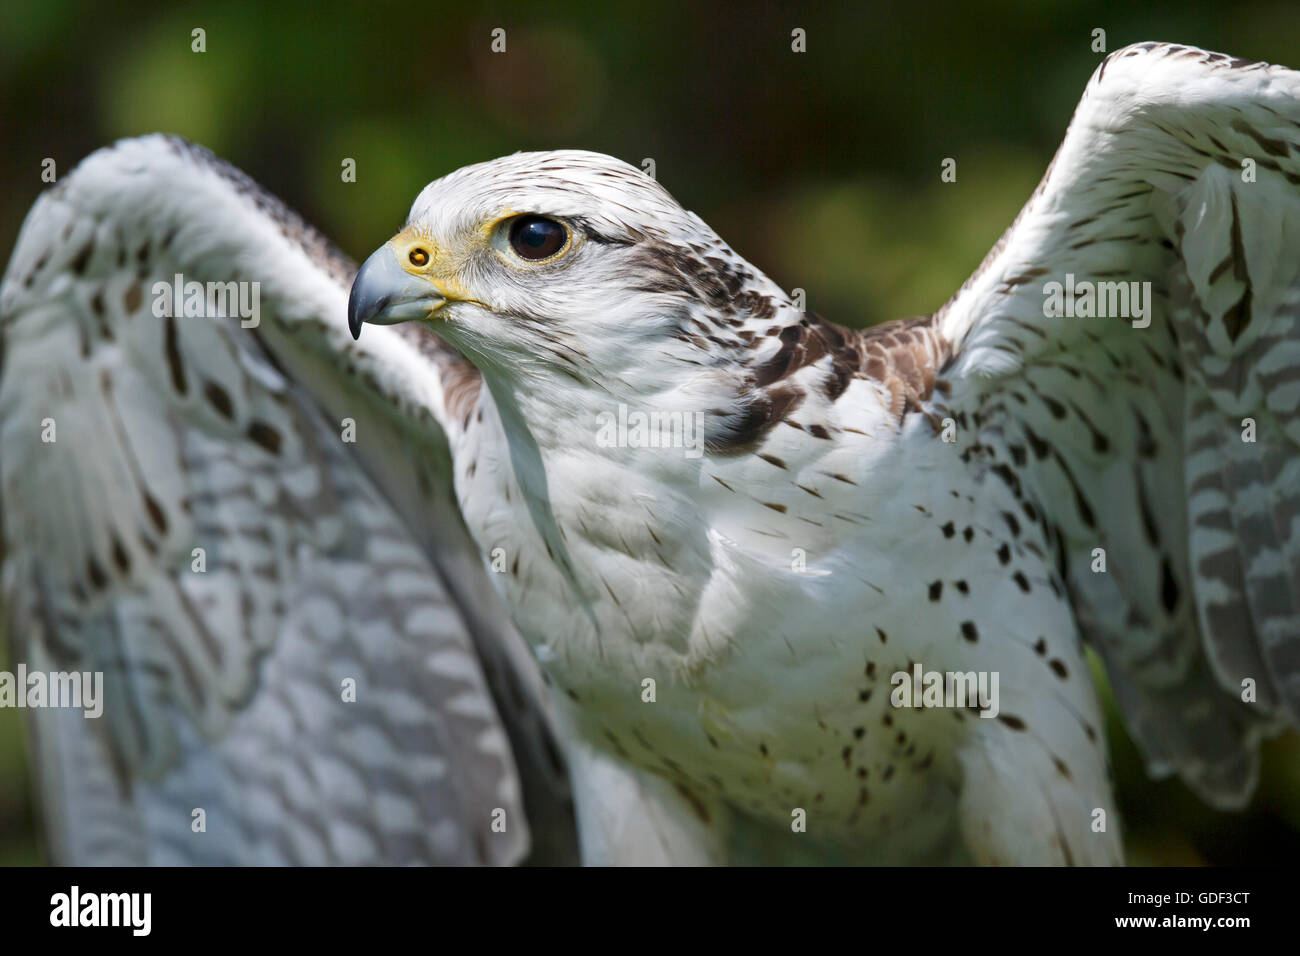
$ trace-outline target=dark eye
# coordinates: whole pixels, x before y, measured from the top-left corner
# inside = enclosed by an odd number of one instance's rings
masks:
[[[568,241],[568,233],[564,226],[554,220],[534,215],[527,215],[519,218],[512,224],[509,236],[511,248],[522,258],[528,260],[541,260],[551,257],[563,249]]]

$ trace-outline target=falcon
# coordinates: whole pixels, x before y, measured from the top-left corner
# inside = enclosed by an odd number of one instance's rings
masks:
[[[123,821],[150,860],[211,852],[292,860],[441,859],[468,843],[484,862],[516,862],[566,817],[557,742],[567,765],[582,856],[589,863],[851,862],[1097,865],[1123,861],[1102,722],[1084,648],[1095,649],[1152,774],[1176,774],[1213,807],[1241,807],[1256,785],[1259,740],[1300,719],[1300,456],[1300,261],[1300,73],[1183,46],[1147,42],[1112,53],[1097,69],[1042,184],[975,273],[937,313],[853,332],[807,311],[639,170],[604,155],[572,150],[518,154],[450,173],[417,196],[406,225],[355,273],[327,243],[233,169],[171,137],[128,141],[94,155],[33,208],[0,291],[6,359],[0,385],[6,598],[21,660],[106,672],[104,723],[47,710],[34,721],[46,803],[68,856],[94,859]],[[179,318],[171,278],[201,283],[259,282],[260,320],[228,307]],[[225,837],[194,839],[190,806],[221,806]],[[349,703],[336,690],[352,674],[360,693]]]

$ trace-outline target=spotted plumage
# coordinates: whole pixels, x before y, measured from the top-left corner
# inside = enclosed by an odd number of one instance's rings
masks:
[[[1253,531],[1233,522],[1223,470],[1202,477],[1184,429],[1201,428],[1214,403],[1196,399],[1203,382],[1219,381],[1218,400],[1242,416],[1263,411],[1264,390],[1239,388],[1263,284],[1272,290],[1260,363],[1292,369],[1296,346],[1285,304],[1297,277],[1277,252],[1296,219],[1296,80],[1291,72],[1174,46],[1142,45],[1114,54],[1092,81],[1060,153],[1022,214],[955,298],[934,315],[856,333],[804,312],[694,217],[674,208],[637,171],[586,153],[524,154],[463,171],[432,185],[415,203],[408,229],[376,256],[391,256],[418,229],[464,257],[450,211],[482,221],[506,209],[602,224],[602,244],[530,273],[497,263],[478,265],[470,303],[450,294],[423,325],[466,353],[484,373],[483,416],[455,442],[475,464],[458,474],[458,491],[479,545],[520,556],[502,589],[553,678],[581,697],[575,721],[593,741],[618,739],[617,755],[781,829],[793,805],[815,804],[823,839],[875,859],[926,858],[954,845],[981,861],[1103,862],[1119,858],[1117,830],[1094,830],[1099,810],[1113,816],[1100,723],[1081,651],[1085,640],[1100,652],[1133,730],[1155,772],[1177,771],[1212,804],[1235,806],[1252,790],[1257,737],[1294,714],[1296,573],[1286,505]],[[893,635],[885,661],[867,660],[868,672],[987,669],[1001,674],[1004,706],[996,720],[945,720],[887,708],[887,695],[854,684],[849,660],[876,630]],[[591,449],[592,420],[614,405],[701,413],[709,440],[700,459],[635,448]],[[1045,312],[1046,290],[1069,274],[1085,283],[1142,282],[1149,313],[1069,320]],[[1244,461],[1241,476],[1281,496],[1296,445],[1280,430],[1267,450],[1240,441],[1240,426],[1220,413],[1212,434]],[[1235,562],[1197,553],[1207,506],[1228,558],[1272,547],[1253,583]],[[579,376],[551,376],[533,364],[560,340],[582,353]],[[674,689],[673,703],[646,707],[632,690],[647,676]],[[894,747],[927,746],[922,777],[901,776]],[[617,304],[588,312],[584,288],[620,287]],[[499,309],[495,289],[526,282],[533,300]],[[907,805],[921,803],[926,821],[895,830]],[[378,287],[418,296],[419,275]],[[1253,663],[1226,674],[1221,646]],[[560,163],[570,171],[556,193],[544,171]],[[890,735],[873,738],[871,708],[880,707]],[[1254,182],[1239,176],[1246,157],[1264,159]],[[497,322],[533,308],[536,325]],[[1295,395],[1279,392],[1277,412],[1294,413]],[[1245,678],[1260,687],[1258,700],[1241,700]],[[574,182],[592,184],[584,202],[574,204]],[[1037,784],[1005,794],[1007,776]]]

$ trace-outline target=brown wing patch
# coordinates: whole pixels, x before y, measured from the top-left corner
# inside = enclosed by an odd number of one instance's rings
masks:
[[[780,349],[755,370],[754,386],[765,388],[790,377],[800,370],[829,358],[820,386],[829,402],[837,401],[854,377],[873,379],[886,387],[890,396],[891,411],[898,417],[918,408],[933,393],[937,373],[950,356],[950,350],[937,331],[932,316],[893,321],[861,331],[854,331],[830,323],[814,313],[808,313],[797,323],[779,331]]]

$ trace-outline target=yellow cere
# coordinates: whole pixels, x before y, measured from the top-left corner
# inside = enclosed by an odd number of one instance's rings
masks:
[[[418,274],[435,287],[444,298],[453,301],[473,301],[473,297],[459,280],[458,257],[452,255],[429,235],[417,227],[411,227],[397,234],[391,241],[400,264],[406,271]]]

